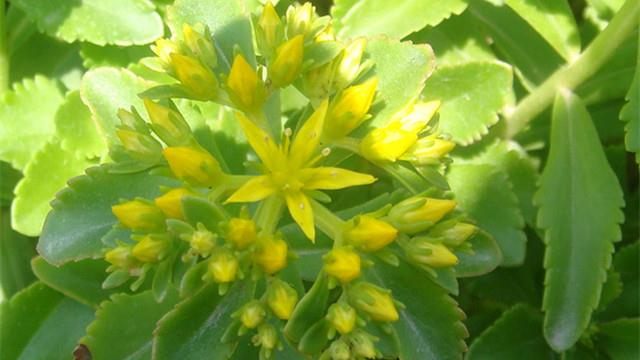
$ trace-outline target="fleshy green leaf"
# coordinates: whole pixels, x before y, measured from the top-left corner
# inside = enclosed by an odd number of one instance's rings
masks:
[[[55,118],[56,130],[56,134],[60,142],[60,146],[64,151],[72,153],[79,157],[86,157],[90,158],[103,156],[107,150],[105,140],[101,137],[95,124],[91,118],[91,113],[89,109],[82,101],[78,91],[72,91],[67,94],[64,102],[57,111]]]
[[[573,60],[580,52],[580,38],[575,20],[568,2],[565,0],[505,0],[505,3],[510,7],[531,25],[561,56],[568,61]]]
[[[472,239],[468,240],[472,247],[473,253],[459,251],[455,253],[459,261],[455,268],[455,275],[458,277],[468,277],[484,275],[492,271],[502,263],[502,254],[499,247],[492,236],[483,231],[479,231]]]
[[[9,206],[11,203],[14,197],[13,191],[15,186],[22,176],[20,172],[11,167],[7,162],[0,161],[0,178],[3,181],[0,181],[0,206]]]
[[[184,24],[194,25],[200,23],[209,28],[218,48],[219,63],[229,70],[233,61],[234,47],[237,45],[249,62],[254,62],[253,39],[251,25],[248,15],[244,12],[242,3],[238,0],[176,0],[173,6],[168,8],[167,21],[173,35],[182,36],[182,28]]]
[[[0,358],[5,359],[38,359],[65,360],[69,359],[79,339],[84,333],[85,327],[92,321],[94,316],[91,308],[64,296],[41,283],[37,282],[15,295],[11,300],[0,305]]]
[[[139,109],[143,108],[141,99],[136,95],[146,89],[147,85],[143,80],[131,72],[127,70],[112,68],[99,68],[87,72],[83,77],[80,90],[82,100],[89,108],[101,134],[109,145],[119,143],[115,131],[115,126],[121,123],[117,115],[118,109],[123,108],[128,110],[132,105]]]
[[[109,264],[101,259],[87,259],[76,262],[70,262],[58,267],[50,264],[41,257],[35,257],[31,262],[33,271],[39,279],[48,286],[78,301],[93,307],[97,307],[101,301],[106,300],[112,294],[123,289],[115,289],[103,290],[101,284],[107,276],[106,270]]]
[[[235,343],[222,343],[221,338],[232,321],[231,314],[251,298],[249,282],[242,282],[233,286],[225,296],[221,297],[218,293],[217,285],[209,284],[192,296],[182,301],[159,321],[154,333],[153,353],[156,360],[179,358],[184,359],[228,359],[235,349]]]
[[[636,160],[640,165],[640,55],[638,55],[637,59],[635,76],[628,93],[626,97],[627,102],[620,113],[620,119],[627,123],[625,127],[625,140],[626,150],[636,153]],[[638,36],[638,41],[640,44],[640,33]]]
[[[68,261],[100,256],[104,245],[100,240],[118,221],[111,211],[111,206],[117,203],[121,199],[131,199],[137,197],[152,198],[160,194],[159,186],[164,185],[169,186],[174,184],[168,179],[141,173],[123,175],[108,173],[106,167],[95,167],[87,169],[85,175],[70,180],[66,188],[57,194],[56,200],[52,202],[53,209],[47,217],[38,245],[38,251],[48,262],[58,265]]]
[[[422,1],[416,0],[396,1],[374,0],[337,0],[332,10],[334,21],[338,36],[343,38],[383,34],[400,39],[427,26],[435,26],[445,19],[449,18],[453,14],[459,14],[466,9],[467,4],[466,0],[442,0]]]
[[[407,42],[401,42],[383,38],[379,38],[367,42],[366,52],[375,64],[375,70],[379,80],[376,98],[373,110],[375,115],[370,124],[375,127],[383,124],[394,114],[419,97],[425,81],[432,72],[435,64],[433,52],[428,45],[413,45]]]
[[[637,241],[633,243],[617,250],[613,259],[613,266],[620,275],[623,285],[622,292],[605,310],[599,317],[604,319],[611,320],[623,317],[636,317],[640,315],[640,309],[637,307],[640,302],[640,242]]]
[[[533,360],[553,358],[553,353],[546,343],[542,333],[542,317],[540,313],[523,304],[519,304],[506,311],[493,325],[486,330],[472,343],[466,358],[470,360],[485,359],[512,359]]]
[[[37,76],[33,79],[26,79],[21,83],[14,84],[13,90],[5,93],[0,100],[0,144],[0,160],[9,162],[16,168],[22,171],[41,146],[55,133],[54,116],[63,99],[62,93],[56,82],[42,76]]]
[[[398,345],[399,358],[405,360],[418,360],[461,359],[466,347],[464,339],[468,334],[462,322],[464,315],[454,300],[448,296],[447,292],[428,278],[416,279],[416,269],[403,262],[397,267],[379,263],[367,271],[367,276],[374,282],[391,290],[394,298],[407,306],[405,310],[399,310],[400,320],[392,324],[396,333]]]
[[[113,0],[109,1],[97,0],[79,0],[75,1],[51,0],[44,2],[36,0],[13,0],[12,4],[22,9],[32,21],[36,22],[40,30],[67,42],[86,41],[100,45],[113,44],[124,46],[134,44],[145,44],[153,41],[163,35],[163,25],[160,16],[155,12],[153,4],[147,0]]]
[[[539,207],[538,226],[545,229],[545,241],[547,248],[544,265],[546,272],[543,306],[545,313],[545,338],[556,351],[566,350],[577,341],[588,324],[592,312],[598,304],[602,285],[606,278],[606,270],[610,267],[614,241],[621,239],[619,224],[624,220],[620,209],[624,204],[623,195],[616,177],[609,165],[602,149],[596,130],[582,101],[565,89],[557,95],[554,106],[549,155],[535,199]]]
[[[503,256],[502,265],[509,266],[523,264],[526,248],[526,237],[523,231],[524,221],[518,206],[517,199],[512,190],[512,185],[507,176],[491,165],[485,164],[454,164],[450,168],[448,175],[449,183],[460,208],[476,221],[478,226],[493,236],[499,246]]]
[[[439,111],[440,117],[440,127],[443,132],[451,135],[455,142],[466,145],[478,140],[484,135],[488,133],[488,128],[498,122],[498,112],[513,100],[512,79],[512,72],[509,66],[500,62],[474,62],[457,65],[440,66],[427,81],[425,85],[424,94],[425,100],[441,100],[442,104]]]
[[[82,173],[84,169],[92,164],[83,157],[79,159],[74,153],[61,149],[60,143],[46,143],[33,158],[24,171],[24,177],[17,185],[15,191],[16,197],[12,204],[12,226],[18,231],[30,236],[36,236],[40,234],[47,214],[51,208],[50,203],[55,197],[56,193],[64,187],[67,180]]]
[[[133,63],[137,62],[141,59],[148,56],[154,56],[149,46],[124,46],[126,47],[112,45],[100,46],[89,43],[82,43],[81,45],[80,54],[83,60],[83,65],[87,68],[93,68],[106,66],[121,67],[126,67]]]
[[[3,297],[8,298],[34,281],[35,278],[30,268],[29,263],[30,259],[36,255],[34,240],[16,232],[11,228],[10,221],[10,213],[8,209],[0,208],[0,302]]]
[[[103,302],[96,313],[96,318],[87,328],[87,334],[81,341],[89,350],[95,359],[111,359],[115,360],[124,359],[150,359],[152,348],[152,334],[158,320],[170,310],[179,299],[176,291],[172,288],[162,302],[157,303],[151,291],[147,291],[133,295],[119,294],[113,295],[110,301]]]
[[[627,319],[623,318],[610,322],[598,325],[599,331],[597,335],[599,347],[603,347],[612,360],[630,360],[640,358],[640,349],[638,346],[638,340],[640,337],[640,318],[635,318]]]

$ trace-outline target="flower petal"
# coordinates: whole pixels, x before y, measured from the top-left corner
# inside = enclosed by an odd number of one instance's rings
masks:
[[[291,164],[295,167],[302,167],[308,161],[309,161],[320,141],[321,134],[328,106],[328,100],[325,99],[305,122],[295,136],[290,151]]]
[[[249,180],[232,194],[224,203],[247,202],[253,202],[261,200],[273,194],[277,189],[273,185],[268,176],[263,175],[261,176],[257,176]]]
[[[280,157],[280,151],[269,134],[257,126],[243,114],[239,112],[236,112],[236,117],[240,124],[247,140],[260,159],[269,169],[273,169],[273,164],[275,159]]]
[[[306,236],[313,242],[315,242],[315,231],[313,213],[310,203],[306,195],[300,191],[290,191],[285,193],[285,197],[289,211],[293,219],[300,227]]]
[[[303,188],[310,190],[325,190],[340,189],[353,186],[369,184],[375,182],[376,178],[370,175],[356,172],[340,168],[330,167],[319,167],[317,168],[309,168],[301,170],[300,177],[304,184]]]

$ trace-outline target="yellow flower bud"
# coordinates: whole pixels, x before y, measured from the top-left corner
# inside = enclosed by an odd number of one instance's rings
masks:
[[[202,148],[196,147],[178,146],[180,147],[168,147],[163,150],[163,154],[168,163],[171,170],[176,177],[195,185],[204,186],[211,186],[219,182],[224,175],[216,159],[208,152]]]
[[[401,159],[406,160],[418,165],[425,165],[436,164],[455,147],[455,143],[450,141],[438,139],[436,138],[426,137],[418,140],[416,144],[403,155]]]
[[[148,202],[136,199],[134,200],[112,206],[112,212],[117,217],[121,224],[130,229],[144,231],[154,231],[162,229],[164,226],[164,216],[161,210],[154,205]]]
[[[415,263],[429,266],[433,268],[439,268],[453,266],[458,263],[458,258],[445,245],[438,243],[434,243],[423,237],[412,238],[405,250],[409,260]]]
[[[239,264],[237,258],[228,252],[226,250],[213,255],[209,261],[208,268],[210,274],[215,282],[220,283],[226,283],[234,281],[236,278]]]
[[[133,155],[134,154],[138,157],[144,159],[154,158],[158,156],[162,150],[162,145],[152,137],[132,130],[121,128],[117,128],[116,133],[121,143],[126,150]]]
[[[166,255],[167,251],[169,250],[170,244],[169,239],[157,237],[150,235],[145,235],[133,248],[132,253],[135,258],[143,262],[156,262],[163,259]]]
[[[168,39],[158,39],[155,44],[151,46],[151,49],[158,57],[165,66],[169,66],[172,63],[171,54],[175,53],[179,53],[179,46],[174,42]]]
[[[257,247],[252,256],[253,262],[259,266],[265,273],[272,274],[286,267],[287,263],[288,244],[283,240],[278,238],[268,237],[263,237],[258,240]]]
[[[282,320],[286,320],[289,319],[298,300],[298,296],[295,290],[290,285],[283,281],[278,279],[274,279],[267,290],[267,304],[276,317]]]
[[[321,358],[321,359],[342,360],[348,360],[352,359],[350,348],[348,344],[346,343],[345,339],[340,338],[339,340],[333,341],[329,347],[325,352]]]
[[[327,318],[330,322],[333,327],[342,335],[350,333],[354,329],[356,324],[357,316],[356,310],[347,303],[343,301],[340,301],[330,306],[328,311]]]
[[[388,291],[383,290],[372,284],[365,282],[359,282],[349,290],[349,295],[353,302],[352,302],[357,308],[366,313],[375,321],[391,322],[399,320],[399,315],[395,306],[393,299]]]
[[[252,339],[252,343],[257,347],[261,347],[266,350],[271,350],[275,348],[278,344],[278,335],[276,330],[273,325],[266,323],[259,326],[257,333]]]
[[[203,66],[200,61],[191,57],[175,53],[172,53],[171,58],[177,78],[196,100],[215,100],[218,90],[218,82],[212,71],[207,67]]]
[[[183,209],[182,208],[181,199],[185,196],[194,194],[192,192],[186,189],[182,188],[176,188],[178,189],[173,189],[167,192],[161,196],[156,198],[154,202],[159,209],[169,218],[180,219],[184,219]]]
[[[378,339],[362,330],[358,329],[349,337],[349,341],[351,344],[353,354],[356,358],[371,359],[378,358],[378,353],[375,348],[374,341]]]
[[[438,236],[444,238],[443,242],[447,245],[455,247],[459,246],[474,235],[475,235],[477,231],[477,227],[471,224],[465,223],[458,223],[451,227],[450,227],[443,231],[435,233],[434,236]]]
[[[395,240],[398,232],[395,228],[386,222],[367,215],[363,215],[356,218],[354,226],[346,231],[344,235],[346,242],[358,247],[364,251],[370,252],[379,250]]]
[[[201,255],[208,255],[214,247],[215,243],[216,235],[207,230],[203,228],[195,231],[187,238],[189,242],[190,246],[194,253]]]
[[[389,211],[389,216],[393,221],[394,225],[401,231],[411,233],[416,233],[425,230],[430,227],[435,223],[439,221],[456,207],[456,201],[445,199],[439,199],[423,197],[412,197],[397,204]]]
[[[257,300],[253,300],[242,307],[240,314],[240,320],[245,327],[251,329],[255,328],[262,323],[266,314],[265,310],[261,303]]]
[[[235,245],[239,249],[244,249],[257,241],[257,235],[255,222],[249,219],[237,218],[233,218],[229,220],[228,226],[228,230],[226,234],[226,239]]]
[[[407,114],[394,121],[399,123],[402,130],[412,132],[418,133],[423,130],[436,113],[440,106],[440,101],[430,101],[432,102],[420,103],[415,104],[411,107],[411,111]]]
[[[366,46],[366,38],[359,38],[348,44],[343,51],[340,61],[337,68],[335,81],[336,83],[336,87],[341,88],[351,83],[356,77],[360,69],[361,59]]]
[[[417,134],[396,128],[384,127],[374,129],[367,134],[360,144],[360,151],[365,158],[371,161],[387,161],[394,162],[412,146],[417,140]]]
[[[312,23],[316,19],[315,10],[312,4],[307,2],[301,5],[300,4],[296,4],[288,8],[286,14],[286,34],[288,38],[292,38],[297,35],[303,35],[306,37],[311,29]]]
[[[329,139],[338,139],[342,138],[358,127],[365,120],[365,116],[369,110],[374,98],[378,82],[378,78],[374,77],[361,84],[354,85],[347,88],[333,100],[325,123],[323,135]]]
[[[217,57],[214,46],[211,41],[211,37],[208,31],[205,28],[204,36],[199,32],[194,30],[189,24],[183,24],[183,32],[184,42],[190,53],[195,57],[212,69],[217,66]]]
[[[266,98],[265,88],[263,83],[254,69],[245,59],[242,55],[238,54],[234,59],[227,82],[227,85],[230,91],[230,96],[236,105],[243,110],[251,112],[257,111],[263,104]]]
[[[115,266],[122,269],[128,269],[134,267],[136,264],[136,260],[133,256],[131,247],[127,246],[118,246],[106,252],[104,257],[106,261]]]
[[[323,256],[324,264],[324,269],[327,274],[332,276],[339,280],[342,283],[347,283],[356,278],[360,275],[361,265],[360,256],[354,251],[348,248],[335,248]]]
[[[270,58],[275,48],[284,36],[284,30],[282,22],[274,7],[270,1],[267,1],[264,6],[262,13],[258,21],[258,26],[256,30],[256,39],[260,50],[265,57]]]
[[[302,35],[298,35],[284,43],[277,48],[274,61],[269,66],[269,77],[274,85],[277,87],[283,87],[292,83],[300,71],[302,66],[304,45],[304,38]]]
[[[187,144],[192,137],[190,127],[180,113],[168,107],[156,103],[146,98],[143,101],[148,114],[151,121],[154,132],[166,143],[171,146]]]
[[[324,99],[328,98],[332,90],[332,83],[336,66],[336,63],[332,61],[328,63],[312,69],[304,73],[302,80],[302,88],[301,90],[315,105]]]

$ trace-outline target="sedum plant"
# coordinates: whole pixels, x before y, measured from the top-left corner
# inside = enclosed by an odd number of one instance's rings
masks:
[[[53,1],[13,0],[0,7],[0,220],[0,359],[444,359],[636,359],[640,329],[638,299],[638,24],[640,5],[634,0],[313,1],[197,0],[111,0]]]

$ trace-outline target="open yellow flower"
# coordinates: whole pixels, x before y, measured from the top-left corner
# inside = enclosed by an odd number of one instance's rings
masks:
[[[369,184],[376,180],[373,176],[335,167],[313,167],[316,162],[322,158],[318,150],[325,117],[327,112],[328,102],[324,100],[299,130],[291,142],[288,135],[281,144],[277,145],[269,134],[257,126],[243,115],[238,113],[237,117],[249,143],[263,163],[266,169],[266,174],[254,177],[248,181],[227,199],[226,203],[251,202],[259,201],[273,195],[284,197],[290,213],[292,217],[310,240],[314,241],[315,237],[314,219],[309,199],[304,191],[340,189],[353,186]]]

